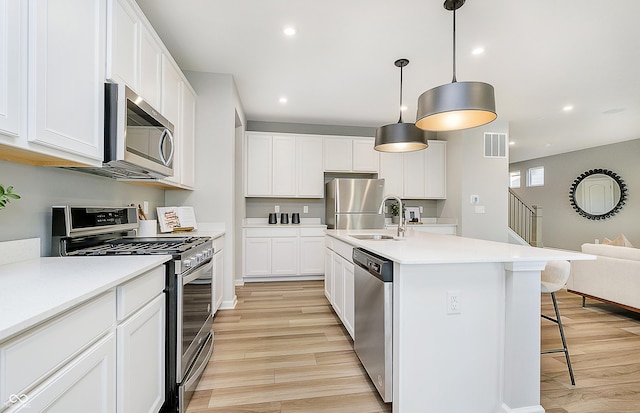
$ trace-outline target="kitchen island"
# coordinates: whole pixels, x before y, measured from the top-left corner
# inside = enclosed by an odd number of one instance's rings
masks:
[[[405,239],[357,239],[353,235],[372,234],[395,236],[395,230],[327,230],[327,236],[374,253],[393,261],[393,335],[392,342],[393,364],[393,412],[504,413],[508,412],[531,413],[545,412],[540,403],[540,273],[547,261],[596,259],[595,257],[574,252],[536,248],[453,236],[411,231]],[[459,296],[459,313],[448,312],[447,297],[450,293]]]

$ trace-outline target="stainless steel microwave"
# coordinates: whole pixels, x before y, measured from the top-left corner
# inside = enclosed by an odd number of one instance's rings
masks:
[[[175,145],[173,124],[127,86],[114,83],[105,83],[105,143],[104,168],[113,168],[132,178],[162,178],[173,175],[173,158]]]
[[[104,159],[101,167],[93,167],[77,166],[64,168],[111,178],[130,180],[156,180],[173,175],[173,160],[176,144],[174,136],[174,125],[132,90],[123,84],[105,83],[104,106]]]

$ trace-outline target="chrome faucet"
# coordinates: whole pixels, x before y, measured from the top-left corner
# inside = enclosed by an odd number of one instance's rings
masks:
[[[405,217],[403,211],[403,206],[402,201],[399,196],[393,195],[387,195],[382,201],[378,213],[381,214],[383,213],[385,202],[390,199],[394,199],[398,201],[399,205],[399,221],[397,231],[397,237],[405,237],[406,225]]]

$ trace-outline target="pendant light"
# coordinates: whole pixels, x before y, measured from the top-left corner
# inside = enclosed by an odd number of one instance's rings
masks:
[[[496,119],[494,88],[490,84],[479,82],[456,82],[456,55],[455,10],[463,6],[466,0],[445,0],[444,5],[445,10],[453,11],[453,78],[451,83],[439,86],[424,92],[418,99],[417,119],[416,126],[421,129],[433,131],[449,131],[466,129],[484,125]]]
[[[375,140],[375,150],[383,152],[407,152],[421,150],[428,147],[426,133],[411,123],[402,123],[402,110],[400,110],[400,115],[398,123],[383,126],[377,129]],[[402,107],[402,78],[403,68],[409,64],[409,60],[403,58],[395,61],[395,66],[400,68],[400,107]]]

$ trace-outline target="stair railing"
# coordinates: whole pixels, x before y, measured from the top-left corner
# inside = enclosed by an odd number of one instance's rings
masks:
[[[509,227],[528,243],[533,246],[538,247],[543,247],[542,238],[542,207],[533,205],[529,206],[509,187]]]

